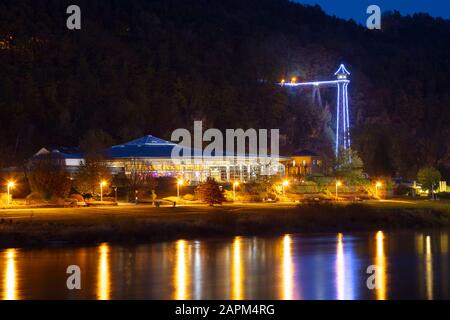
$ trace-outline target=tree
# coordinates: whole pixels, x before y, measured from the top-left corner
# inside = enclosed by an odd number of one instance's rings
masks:
[[[75,187],[77,191],[84,195],[97,196],[100,192],[100,182],[105,181],[110,182],[112,177],[111,172],[107,165],[105,161],[96,159],[90,159],[88,158],[81,164],[77,173],[75,177]],[[110,191],[109,184],[103,187],[103,194],[107,194],[111,192]]]
[[[27,175],[31,190],[34,192],[40,193],[45,199],[49,199],[54,196],[61,198],[65,198],[68,194],[70,190],[71,184],[70,178],[68,172],[66,171],[65,160],[59,153],[55,152],[41,154],[32,158],[28,163],[27,168]]]
[[[212,206],[215,204],[221,204],[225,201],[224,190],[221,189],[215,180],[215,179],[211,178],[207,178],[206,182],[202,184],[197,187],[195,192],[200,199],[204,202]]]
[[[353,184],[357,185],[362,184],[365,180],[363,176],[363,172],[364,166],[362,159],[358,156],[357,152],[350,149],[341,150],[336,160],[335,169],[335,175],[346,180],[348,184]]]
[[[422,184],[422,187],[427,189],[431,191],[430,192],[431,196],[433,196],[433,192],[438,185],[441,178],[441,174],[438,170],[431,166],[427,166],[420,169],[417,176],[418,181]]]
[[[125,168],[125,171],[130,173],[126,176],[127,180],[127,184],[129,188],[129,192],[139,191],[140,194],[150,192],[156,188],[157,182],[153,175],[154,168],[150,162],[136,159],[132,159],[132,160],[128,162]]]

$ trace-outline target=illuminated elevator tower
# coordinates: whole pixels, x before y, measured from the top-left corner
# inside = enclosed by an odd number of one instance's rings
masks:
[[[348,79],[349,73],[342,63],[337,71],[336,70],[335,76],[337,76],[337,96],[336,119],[336,124],[335,147],[336,157],[337,157],[341,149],[349,149],[351,145],[349,122],[348,95],[348,86],[350,82]]]
[[[351,81],[347,78],[351,75],[342,63],[335,73],[337,80],[323,81],[297,82],[294,77],[290,82],[282,81],[279,85],[294,88],[309,87],[313,87],[312,99],[314,104],[317,99],[320,108],[321,107],[322,101],[320,93],[320,87],[337,87],[336,112],[335,148],[335,156],[338,157],[340,151],[352,148],[351,147],[350,128],[349,114],[348,91],[348,86]]]

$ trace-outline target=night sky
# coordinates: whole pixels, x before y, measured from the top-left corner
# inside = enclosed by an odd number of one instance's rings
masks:
[[[367,17],[366,11],[368,6],[374,4],[380,6],[382,11],[395,10],[399,11],[404,15],[420,12],[426,12],[433,16],[450,19],[450,1],[438,0],[345,0],[341,1],[337,0],[293,0],[293,1],[305,4],[319,4],[326,13],[346,19],[352,18],[356,21],[365,24]]]

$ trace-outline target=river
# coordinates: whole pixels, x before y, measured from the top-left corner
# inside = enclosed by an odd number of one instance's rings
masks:
[[[285,235],[274,237],[240,237],[202,240],[180,240],[169,242],[127,246],[106,243],[87,247],[64,247],[58,246],[42,249],[30,249],[12,248],[0,250],[0,299],[225,299],[450,299],[450,275],[449,231],[411,232],[378,232],[307,235]],[[69,290],[66,283],[69,276],[66,272],[69,265],[75,265],[80,268],[81,290]]]

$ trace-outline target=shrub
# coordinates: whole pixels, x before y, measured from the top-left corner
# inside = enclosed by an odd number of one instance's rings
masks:
[[[72,194],[68,197],[71,199],[77,200],[79,202],[83,202],[85,201],[82,195],[78,194]]]
[[[196,192],[197,196],[204,202],[212,206],[215,204],[221,204],[225,201],[224,192],[219,186],[215,180],[211,178],[208,178],[206,182],[202,184],[197,187]]]
[[[60,206],[64,206],[65,205],[65,201],[64,198],[59,197],[55,195],[54,195],[50,198],[49,202],[54,205]]]
[[[194,195],[190,194],[186,194],[183,196],[183,200],[188,201],[193,201],[195,199]]]
[[[41,193],[37,192],[31,192],[26,198],[26,203],[27,205],[42,204],[46,202],[43,195]]]

